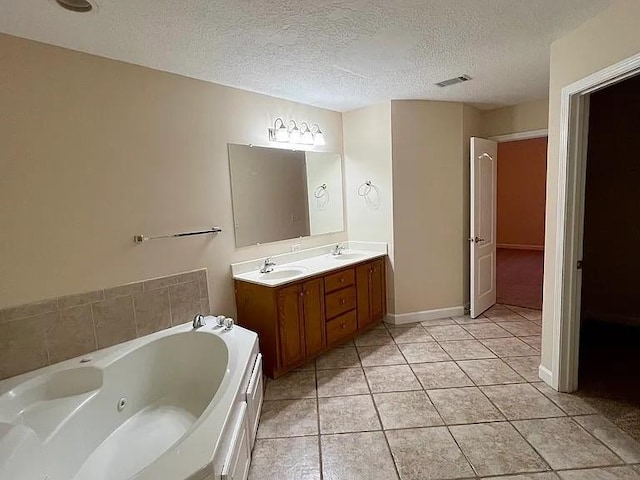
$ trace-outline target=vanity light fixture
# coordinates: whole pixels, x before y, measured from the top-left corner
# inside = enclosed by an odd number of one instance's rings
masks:
[[[309,145],[315,145],[320,146],[325,145],[325,138],[318,124],[314,124],[310,129],[308,122],[302,122],[299,128],[294,120],[290,120],[287,128],[282,118],[278,117],[274,122],[274,126],[268,129],[269,141],[276,142]]]

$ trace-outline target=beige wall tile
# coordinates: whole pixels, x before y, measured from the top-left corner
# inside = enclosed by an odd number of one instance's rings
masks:
[[[100,301],[104,299],[104,293],[102,289],[95,291],[77,294],[58,298],[58,307],[60,310],[76,306],[88,304]]]
[[[9,377],[46,366],[48,362],[44,326],[47,322],[51,322],[56,313],[47,313],[45,314],[11,322],[0,325],[0,379]]]
[[[209,300],[208,298],[202,298],[200,301],[201,307],[201,311],[204,316],[213,314],[211,312]]]
[[[137,331],[137,335],[141,336],[156,332],[163,329],[171,327],[171,313],[169,299],[169,288],[162,289],[139,293],[134,296],[134,303]]]
[[[165,288],[176,284],[177,282],[178,275],[172,275],[170,276],[160,277],[143,282],[143,291],[151,291],[157,289]]]
[[[183,273],[176,275],[176,283],[184,283],[198,281],[200,275],[198,270],[194,271]]]
[[[0,323],[10,321],[15,319],[40,315],[54,311],[57,309],[57,303],[56,299],[49,299],[22,305],[21,305],[0,310]]]
[[[201,313],[201,307],[199,289],[197,281],[170,286],[169,291],[171,306],[172,325],[177,325],[191,321],[196,314]]]
[[[130,296],[126,296],[99,302],[92,304],[96,331],[97,343],[98,348],[103,348],[127,341],[136,338],[136,333],[133,303],[133,298]]]
[[[88,304],[59,311],[45,327],[49,357],[50,363],[56,363],[68,359],[83,355],[96,350],[96,342],[92,311],[91,305]]]
[[[114,298],[121,296],[132,295],[143,291],[143,282],[135,282],[137,283],[132,283],[118,286],[104,290],[105,299],[109,299]]]
[[[203,269],[198,272],[198,280],[200,295],[200,299],[209,299],[208,284],[208,275],[206,269]]]

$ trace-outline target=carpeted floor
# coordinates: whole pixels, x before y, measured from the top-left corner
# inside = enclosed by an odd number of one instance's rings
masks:
[[[497,252],[497,303],[512,305],[541,310],[542,306],[543,258],[543,251],[507,249],[499,248]]]

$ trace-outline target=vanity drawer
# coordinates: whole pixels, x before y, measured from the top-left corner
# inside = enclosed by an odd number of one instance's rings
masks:
[[[352,267],[352,269],[343,270],[339,272],[324,276],[324,282],[325,292],[331,292],[355,284],[355,271]]]
[[[357,331],[357,318],[356,311],[354,310],[327,322],[326,326],[327,332],[327,341],[329,345],[335,344],[348,337]]]
[[[357,303],[356,296],[356,290],[354,286],[351,286],[344,289],[336,291],[325,296],[326,314],[326,318],[330,319],[355,308]]]

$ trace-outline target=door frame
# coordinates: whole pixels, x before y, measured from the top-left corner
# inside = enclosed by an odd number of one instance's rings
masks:
[[[540,377],[560,392],[571,392],[577,389],[578,384],[581,290],[581,273],[576,264],[582,259],[588,127],[589,103],[590,94],[640,73],[640,53],[628,58],[564,87],[561,92],[559,161],[558,165],[555,270],[553,281],[554,302],[551,312],[553,329],[552,360],[551,371],[540,365]]]

